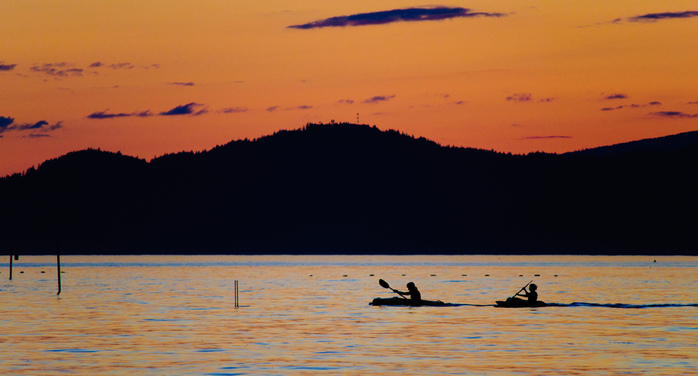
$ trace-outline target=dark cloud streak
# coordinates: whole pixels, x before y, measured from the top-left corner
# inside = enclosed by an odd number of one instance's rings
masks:
[[[202,104],[193,102],[176,107],[168,111],[164,111],[157,114],[160,116],[175,116],[184,115],[199,116],[208,113],[208,107]],[[95,112],[87,116],[87,118],[99,120],[108,119],[128,117],[149,117],[156,115],[149,110],[141,111],[142,112],[122,113],[108,113],[107,110]],[[242,112],[246,111],[246,108],[242,111],[241,108],[233,108],[220,111],[225,113],[232,112]]]
[[[627,99],[628,97],[626,94],[618,93],[614,94],[611,94],[604,97],[604,99],[608,100],[621,99]]]
[[[41,120],[35,123],[15,123],[15,119],[11,117],[0,116],[0,135],[6,132],[11,131],[16,131],[20,132],[25,131],[33,131],[37,132],[46,133],[62,128],[62,122],[58,122],[52,125],[45,120]]]
[[[457,18],[486,17],[502,17],[506,14],[500,13],[472,12],[470,9],[458,7],[451,8],[450,7],[437,7],[396,9],[392,10],[357,14],[346,16],[341,16],[324,19],[311,22],[305,24],[288,26],[288,28],[303,29],[309,29],[329,27],[339,27],[356,26],[379,25],[397,22],[433,21]]]
[[[627,21],[632,22],[656,22],[660,20],[672,19],[676,19],[698,17],[698,11],[684,11],[682,12],[671,12],[653,13],[636,16],[628,18],[627,17]]]
[[[107,110],[99,112],[95,112],[87,116],[87,118],[92,119],[108,119],[113,118],[126,117],[133,116],[133,114],[122,113],[112,114],[106,113]]]
[[[375,96],[371,98],[364,100],[363,103],[371,104],[375,104],[388,101],[396,97],[396,95],[393,95],[389,96]]]
[[[194,103],[196,102],[192,102],[187,104],[178,106],[168,111],[162,112],[161,111],[160,115],[165,116],[169,116],[188,115],[197,116],[202,115],[208,112],[207,107],[202,104]]]
[[[650,115],[660,117],[676,119],[694,118],[698,118],[698,114],[689,114],[678,111],[660,111],[658,112],[654,112],[650,113]]]
[[[11,117],[6,117],[0,116],[0,133],[1,133],[14,122],[15,119]]]

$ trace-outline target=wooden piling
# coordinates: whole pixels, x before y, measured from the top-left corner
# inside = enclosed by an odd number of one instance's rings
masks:
[[[57,295],[60,295],[61,291],[61,279],[60,260],[60,253],[59,244],[57,241],[56,245],[57,251],[57,276],[58,290]]]
[[[238,280],[235,280],[234,283],[234,304],[235,308],[239,308],[239,284]]]

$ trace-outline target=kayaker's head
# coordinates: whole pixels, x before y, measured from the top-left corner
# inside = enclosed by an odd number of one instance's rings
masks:
[[[416,287],[414,283],[413,282],[409,282],[408,284],[407,282],[406,288],[407,286],[408,290],[412,291],[412,290],[416,289]]]
[[[537,289],[537,285],[532,283],[529,287],[530,287],[530,291],[536,291]]]

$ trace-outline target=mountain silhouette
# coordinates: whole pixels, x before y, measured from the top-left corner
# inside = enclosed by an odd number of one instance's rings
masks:
[[[693,146],[698,144],[698,131],[693,131],[667,136],[641,140],[589,149],[573,152],[575,154],[580,154],[601,156],[626,153],[648,151],[658,151],[667,152],[674,151]]]
[[[115,153],[91,149],[70,153],[22,173],[0,179],[0,193],[6,202],[0,222],[0,247],[8,254],[42,254],[54,252],[56,241],[60,241],[62,253],[82,254],[541,254],[698,254],[694,231],[698,209],[696,166],[698,162],[698,142],[685,140],[695,138],[695,132],[669,139],[675,147],[637,149],[616,145],[614,151],[516,155],[467,148],[446,147],[392,130],[384,131],[363,124],[309,124],[298,130],[282,131],[254,140],[237,140],[207,151],[170,154],[148,161]]]

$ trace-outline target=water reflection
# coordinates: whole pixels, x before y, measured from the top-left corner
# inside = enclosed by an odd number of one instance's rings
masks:
[[[56,298],[54,279],[49,278],[52,258],[24,257],[14,266],[26,271],[0,283],[3,303],[0,307],[2,369],[11,374],[134,374],[157,375],[301,374],[318,373],[347,374],[434,374],[503,375],[537,374],[542,375],[597,374],[641,374],[684,375],[698,372],[697,347],[696,260],[691,258],[661,258],[655,265],[650,258],[568,257],[268,257],[63,257],[63,292]],[[458,307],[369,307],[372,298],[395,296],[377,283],[381,277],[398,287],[414,280],[424,296],[465,305]],[[535,276],[542,298],[554,307],[495,310],[494,301],[510,295]],[[234,309],[233,281],[240,280],[240,309]]]

